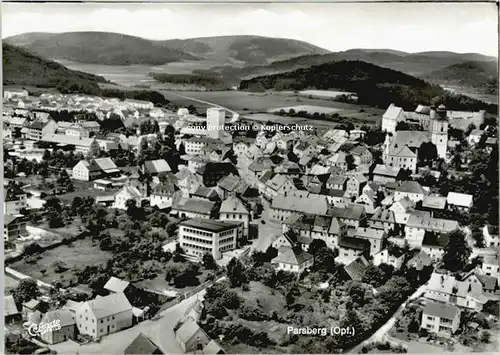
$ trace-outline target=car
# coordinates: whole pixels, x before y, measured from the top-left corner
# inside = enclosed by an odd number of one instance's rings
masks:
[[[261,224],[266,224],[265,220],[263,220],[262,219]]]

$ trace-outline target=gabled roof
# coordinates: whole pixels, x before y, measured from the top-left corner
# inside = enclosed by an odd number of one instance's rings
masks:
[[[81,138],[76,136],[72,136],[61,134],[47,134],[42,137],[42,141],[61,144],[66,145],[72,145],[79,146],[90,147],[95,140],[95,138]]]
[[[432,260],[430,256],[422,250],[420,252],[408,261],[408,265],[415,267],[417,270],[421,270],[424,266],[429,266],[432,262]]]
[[[349,152],[353,155],[358,156],[364,155],[363,154],[368,151],[369,153],[369,149],[365,146],[363,146],[359,145],[361,146],[357,146]]]
[[[364,175],[360,174],[359,174],[355,176],[350,179],[351,180],[355,180],[360,184],[367,182],[368,180]]]
[[[18,309],[17,308],[15,301],[12,295],[7,295],[5,296],[4,297],[4,315],[7,316],[11,316],[16,315],[20,313]]]
[[[187,343],[197,332],[201,330],[204,333],[203,331],[195,321],[190,318],[186,320],[176,332],[176,336],[184,343]]]
[[[192,198],[187,198],[183,197],[177,201],[175,201],[172,207],[172,210],[177,210],[189,212],[207,214],[211,214],[215,207],[215,202],[200,199]]]
[[[404,112],[402,108],[391,104],[383,115],[384,118],[395,119],[402,114],[404,114]]]
[[[234,213],[249,214],[249,211],[240,199],[234,196],[231,196],[222,202],[220,209],[220,213]]]
[[[369,241],[364,239],[352,237],[343,236],[339,238],[338,244],[339,248],[342,248],[358,250],[362,251],[370,248],[370,244],[371,245]]]
[[[447,198],[443,196],[439,196],[431,195],[429,196],[424,196],[423,202],[422,203],[422,207],[427,208],[442,210],[446,207]]]
[[[365,239],[373,239],[382,240],[386,235],[384,231],[384,230],[367,227],[361,227],[357,229],[356,228],[355,237]]]
[[[401,168],[395,168],[386,166],[381,164],[377,164],[373,172],[374,175],[388,176],[396,178],[400,172]]]
[[[344,267],[344,269],[351,279],[357,281],[361,281],[363,277],[367,267],[369,263],[368,262],[365,258],[364,256],[359,256],[354,260],[350,263]]]
[[[475,275],[481,283],[482,284],[484,289],[491,292],[495,291],[498,287],[498,280],[495,276],[486,275],[476,271]]]
[[[152,342],[150,338],[149,338],[141,332],[137,336],[132,342],[124,351],[124,355],[132,355],[141,354],[145,355],[154,354],[163,354],[160,349],[156,344]]]
[[[156,159],[158,160],[153,160],[145,161],[144,164],[144,169],[146,173],[153,174],[167,173],[172,171],[169,165],[166,160],[162,159]]]
[[[94,161],[101,169],[102,170],[107,173],[110,172],[115,172],[119,171],[119,170],[116,165],[111,158],[107,157],[103,158],[100,158],[94,159]]]
[[[395,223],[395,219],[394,212],[389,209],[385,208],[379,208],[370,219],[370,220],[378,222],[391,223]]]
[[[469,194],[458,193],[454,192],[449,192],[448,195],[447,200],[448,204],[463,207],[471,207],[473,203],[473,196]]]
[[[480,135],[484,134],[484,130],[476,129],[475,129],[471,131],[470,136],[482,136]]]
[[[274,263],[284,263],[299,266],[307,261],[312,259],[313,257],[312,255],[300,249],[285,248],[287,249],[283,251],[271,261]]]
[[[410,227],[421,228],[427,230],[439,232],[451,232],[459,227],[458,222],[454,220],[448,220],[444,219],[432,218],[425,216],[420,216],[412,213],[408,219],[407,226]]]
[[[211,340],[205,347],[202,352],[204,353],[202,354],[212,355],[221,354],[225,354],[224,350],[222,348],[215,340]]]
[[[132,311],[132,306],[125,295],[122,293],[115,293],[110,295],[102,297],[97,298],[93,300],[85,302],[84,305],[88,305],[89,307],[96,317],[98,319],[124,312],[129,310]]]
[[[460,311],[458,307],[442,303],[432,302],[428,302],[424,310],[423,314],[429,315],[441,318],[450,319],[454,319],[455,317],[460,315]]]
[[[130,285],[130,282],[123,280],[120,279],[113,276],[107,281],[107,282],[103,288],[116,293],[123,292],[124,292],[126,288]]]
[[[425,191],[419,183],[415,181],[403,181],[396,189],[397,192],[403,192],[407,193],[424,194],[425,196]]]
[[[327,214],[332,216],[335,217],[341,218],[348,219],[360,220],[363,216],[365,210],[364,206],[360,205],[353,204],[349,204],[346,208],[334,207],[333,207],[329,209]]]
[[[42,318],[42,322],[47,324],[58,320],[61,327],[75,325],[76,323],[72,312],[68,310],[64,310],[61,309],[57,310],[47,311]]]
[[[345,225],[342,221],[337,218],[333,217],[331,220],[331,223],[328,232],[330,234],[339,235],[341,230]]]
[[[299,197],[293,196],[284,196],[278,195],[273,199],[271,208],[313,214],[325,215],[328,209],[328,204],[326,198]]]

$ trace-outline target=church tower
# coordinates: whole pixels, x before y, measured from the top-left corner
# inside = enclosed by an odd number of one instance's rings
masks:
[[[431,137],[431,141],[437,148],[437,153],[440,158],[446,158],[447,147],[448,139],[448,124],[447,111],[445,106],[441,104],[436,111],[434,107],[430,110],[430,117],[429,132]]]

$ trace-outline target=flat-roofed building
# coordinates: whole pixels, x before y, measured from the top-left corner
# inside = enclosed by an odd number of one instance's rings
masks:
[[[223,252],[237,248],[238,238],[243,228],[242,223],[203,219],[196,218],[184,221],[179,224],[178,238],[180,246],[188,255],[192,255],[200,258],[206,253],[210,253],[216,260],[221,259]]]

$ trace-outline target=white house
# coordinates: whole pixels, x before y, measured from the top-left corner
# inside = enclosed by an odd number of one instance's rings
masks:
[[[449,210],[450,209],[454,208],[458,209],[462,211],[469,211],[471,208],[473,204],[473,196],[469,194],[458,193],[454,192],[449,192],[447,198],[447,202]]]
[[[499,237],[498,228],[497,226],[487,225],[485,225],[483,229],[484,245],[487,247],[494,248],[498,248],[500,245],[500,241]]]
[[[392,265],[395,269],[399,269],[403,265],[404,259],[404,255],[400,249],[398,248],[391,251],[387,249],[382,250],[377,253],[373,255],[373,264],[376,265],[385,264]]]
[[[422,315],[421,327],[431,333],[436,333],[440,335],[449,336],[453,334],[458,330],[460,323],[460,315],[461,313],[459,308],[455,306],[442,303],[433,302],[429,302],[424,309]]]
[[[271,260],[271,264],[275,265],[275,269],[289,272],[300,273],[313,265],[313,255],[310,254],[298,248],[295,249],[291,248],[282,248],[278,255]]]
[[[86,302],[76,310],[75,319],[79,333],[88,335],[95,339],[100,338],[106,335],[111,334],[132,326],[133,318],[132,306],[125,295],[122,293],[115,293],[104,297],[100,297]]]
[[[141,191],[137,187],[126,185],[114,195],[115,199],[113,206],[115,208],[125,210],[127,209],[126,202],[129,200],[133,200],[136,202],[136,206],[140,206],[142,200],[144,196]]]

